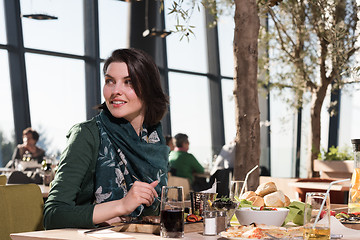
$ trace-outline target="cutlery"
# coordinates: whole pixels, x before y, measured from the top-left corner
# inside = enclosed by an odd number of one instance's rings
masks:
[[[100,231],[105,229],[109,229],[115,227],[114,225],[110,225],[108,226],[100,227],[93,229],[85,231],[84,234],[92,233],[95,232]]]

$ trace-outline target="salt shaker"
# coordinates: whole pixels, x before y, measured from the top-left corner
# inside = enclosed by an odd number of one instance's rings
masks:
[[[204,216],[203,215],[204,229],[203,235],[217,235],[217,227],[216,223],[217,215],[217,211],[207,211],[203,212]]]

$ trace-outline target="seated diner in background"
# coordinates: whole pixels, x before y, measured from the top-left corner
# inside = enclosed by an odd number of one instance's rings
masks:
[[[61,156],[58,168],[44,208],[44,229],[67,228],[93,228],[99,225],[108,224],[119,222],[121,216],[129,216],[134,217],[159,214],[161,188],[167,183],[168,161],[169,147],[165,144],[160,121],[166,112],[168,100],[161,87],[159,71],[151,57],[141,50],[133,49],[120,49],[114,51],[104,64],[103,71],[105,78],[103,93],[105,101],[100,107],[102,111],[92,119],[75,125],[69,130],[67,145]]]
[[[45,151],[41,148],[37,146],[36,145],[39,139],[39,133],[30,127],[23,130],[23,143],[16,146],[11,160],[7,163],[6,167],[11,168],[15,168],[16,166],[16,160],[21,161],[28,161],[26,162],[33,160],[36,162],[35,163],[41,164],[45,155]]]
[[[170,151],[173,151],[175,148],[173,140],[174,142],[174,140],[172,136],[169,135],[165,136],[166,144],[168,147],[169,145]]]
[[[204,173],[204,168],[191,153],[188,153],[189,148],[189,144],[188,135],[181,133],[175,135],[175,150],[170,152],[169,159],[170,167],[172,175],[187,178],[189,181],[190,185],[192,185],[194,180],[193,173]]]

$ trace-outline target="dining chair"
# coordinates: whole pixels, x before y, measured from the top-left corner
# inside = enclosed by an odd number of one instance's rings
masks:
[[[43,212],[44,202],[40,188],[35,184],[21,184],[17,185],[6,185],[0,186],[0,240],[11,240],[10,235],[12,233],[27,232],[31,231],[44,230],[43,223]]]
[[[168,186],[181,186],[183,187],[184,195],[184,199],[186,200],[190,199],[190,191],[191,189],[189,181],[187,178],[180,177],[174,176],[170,173],[168,175]]]
[[[6,175],[0,175],[0,185],[6,185],[7,179]]]

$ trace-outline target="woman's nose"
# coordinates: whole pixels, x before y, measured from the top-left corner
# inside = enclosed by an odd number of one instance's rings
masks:
[[[122,95],[123,93],[123,84],[118,82],[119,83],[116,83],[113,89],[113,94],[117,94]]]

